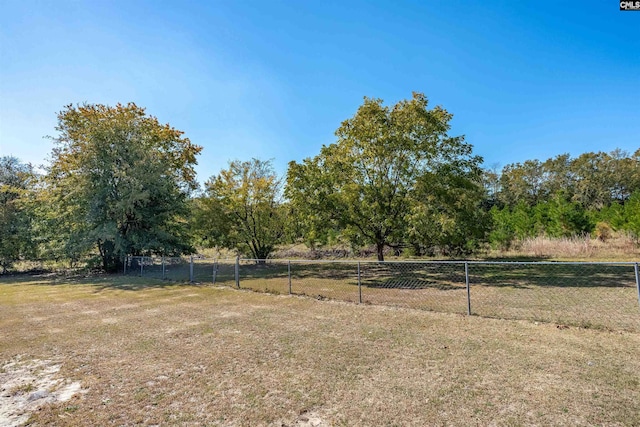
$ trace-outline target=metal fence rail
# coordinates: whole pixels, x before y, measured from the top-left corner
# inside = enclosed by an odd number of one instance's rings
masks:
[[[209,259],[195,256],[188,258],[148,257],[128,257],[124,273],[160,279],[206,283],[278,294],[292,294],[362,303],[399,306],[445,312],[501,318],[533,320],[569,325],[621,330],[640,331],[640,279],[637,262],[506,262],[474,261],[396,261],[388,262],[366,261],[219,259]]]

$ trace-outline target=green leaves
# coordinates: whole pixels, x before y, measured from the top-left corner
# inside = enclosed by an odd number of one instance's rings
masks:
[[[33,238],[33,228],[34,208],[33,197],[37,182],[37,178],[31,166],[20,162],[16,157],[0,157],[0,272],[4,273],[15,262],[26,256],[33,256],[37,247]]]
[[[181,136],[183,132],[159,123],[155,117],[146,115],[145,110],[133,104],[110,106],[85,104],[77,107],[69,105],[58,115],[58,133],[46,182],[45,196],[55,211],[50,220],[56,227],[66,233],[64,255],[69,256],[86,252],[90,245],[95,246],[101,257],[104,269],[109,271],[117,269],[124,255],[153,253],[174,255],[190,251],[189,238],[182,218],[187,214],[187,197],[197,186],[194,167],[197,155],[202,149]]]
[[[472,179],[480,178],[479,165],[482,159],[471,155],[473,148],[460,137],[451,137],[447,134],[452,115],[440,107],[428,110],[428,102],[424,94],[414,93],[412,99],[402,101],[390,108],[382,104],[382,100],[366,98],[353,117],[343,122],[336,132],[337,142],[322,148],[318,156],[306,159],[300,164],[292,162],[288,170],[286,194],[298,213],[305,219],[307,239],[326,240],[327,231],[337,228],[352,245],[376,244],[379,259],[383,260],[383,250],[386,245],[401,243],[409,237],[410,225],[416,230],[428,221],[430,227],[435,219],[421,216],[420,224],[410,224],[427,199],[430,191],[437,187],[420,186],[419,183],[434,176],[465,175]],[[442,194],[451,191],[459,181],[450,179],[450,188],[439,187],[440,194],[431,198],[430,203],[443,203]],[[413,238],[421,234],[414,232]]]
[[[244,162],[236,161],[230,162],[228,169],[222,171],[206,183],[206,195],[196,201],[196,227],[205,238],[205,244],[212,246],[221,246],[236,250],[255,259],[266,259],[284,236],[284,208],[281,201],[281,181],[274,172],[271,161],[252,160]]]
[[[542,162],[538,160],[530,160],[505,166],[500,177],[501,190],[497,193],[501,203],[511,206],[522,200],[532,206],[540,202],[550,201],[555,195],[561,192],[567,200],[578,202],[586,209],[600,209],[614,202],[623,203],[629,199],[634,190],[640,188],[640,156],[637,152],[631,155],[620,150],[615,150],[610,153],[598,152],[589,152],[572,159],[567,153]]]
[[[503,207],[492,209],[494,226],[490,240],[498,246],[507,247],[510,243],[505,243],[511,229],[511,239],[537,236],[542,234],[552,237],[565,237],[588,234],[595,231],[596,223],[601,222],[600,228],[610,227],[614,230],[625,230],[640,236],[633,226],[635,196],[640,188],[640,149],[631,155],[620,150],[615,150],[609,153],[599,152],[587,152],[573,159],[567,154],[560,155],[542,162],[537,160],[507,165],[498,179],[495,172],[485,172],[485,185],[494,185],[492,191],[493,198],[492,203]]]

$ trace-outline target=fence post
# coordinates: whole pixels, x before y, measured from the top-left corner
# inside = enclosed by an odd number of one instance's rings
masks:
[[[163,254],[162,259],[162,280],[165,280],[166,276],[165,260],[165,256]]]
[[[126,277],[127,269],[127,265],[129,256],[127,254],[124,258],[124,273],[123,273]]]
[[[217,273],[218,265],[218,261],[216,260],[214,261],[213,270],[213,284],[215,285]]]
[[[240,286],[239,273],[239,256],[236,257],[235,268],[235,280],[236,286],[239,290]]]
[[[638,301],[640,305],[640,280],[639,265],[637,262],[634,264],[635,276],[637,289],[638,295]]]
[[[360,305],[362,302],[362,296],[361,277],[361,268],[360,261],[358,261],[357,266],[357,277],[358,285],[359,301]]]
[[[140,270],[140,276],[143,276],[143,266],[144,258],[142,255],[140,258],[139,256]]]
[[[468,266],[468,262],[465,261],[464,265],[465,267],[465,279],[467,295],[467,314],[471,316],[471,309],[470,288],[470,284]]]
[[[291,269],[291,262],[292,261],[288,260],[288,291],[290,296],[292,293],[292,288]]]
[[[194,266],[193,265],[193,255],[191,255],[190,258],[189,279],[190,283],[193,283],[194,276],[193,271]]]

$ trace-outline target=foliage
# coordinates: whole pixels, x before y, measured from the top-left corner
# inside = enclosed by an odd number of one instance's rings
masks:
[[[196,227],[206,244],[210,246],[218,245],[238,251],[255,259],[266,259],[282,240],[285,232],[285,210],[281,201],[282,183],[273,170],[271,161],[252,160],[243,162],[231,161],[228,169],[221,171],[219,175],[211,178],[206,184],[206,195],[196,200]]]
[[[600,241],[605,242],[609,240],[612,237],[613,231],[611,227],[608,223],[604,222],[598,222],[595,227],[595,237],[599,239]]]
[[[548,211],[547,222],[542,225],[542,230],[552,237],[569,237],[575,235],[581,235],[588,234],[593,227],[584,208],[580,203],[567,201],[561,193],[557,193],[551,201],[540,206],[547,206]]]
[[[638,241],[640,241],[640,189],[632,194],[629,200],[625,205],[624,215],[625,219],[625,223],[621,228],[631,233],[635,236]]]
[[[407,237],[411,221],[413,221],[413,238],[424,238],[441,221],[457,221],[457,206],[447,202],[457,186],[465,187],[469,178],[480,177],[478,166],[482,159],[471,154],[472,148],[462,137],[448,136],[452,115],[439,106],[429,110],[427,98],[422,94],[414,93],[412,99],[401,101],[391,108],[383,106],[383,100],[366,98],[353,117],[344,121],[336,132],[337,143],[322,147],[320,154],[301,163],[291,162],[288,170],[286,194],[299,214],[304,218],[307,240],[326,240],[326,231],[338,228],[344,238],[357,248],[366,244],[375,244],[379,261],[383,259],[383,247],[403,241]],[[437,216],[438,205],[448,212],[444,217]],[[432,197],[427,208],[425,197]]]
[[[543,178],[544,174],[543,167],[540,161],[536,160],[527,160],[522,164],[518,163],[505,166],[500,177],[501,193],[500,192],[501,200],[505,205],[512,206],[518,202],[523,201],[530,205],[534,205],[543,199],[544,194],[543,185],[544,183]]]
[[[585,210],[598,210],[615,202],[625,203],[636,189],[640,188],[640,148],[632,155],[620,150],[610,152],[584,153],[573,160],[567,153],[542,162],[538,160],[529,160],[523,163],[510,164],[504,167],[499,178],[500,186],[497,197],[503,205],[513,206],[521,200],[532,206],[540,202],[547,202],[561,192],[568,201],[580,203]],[[495,177],[486,172],[485,182],[489,182]]]
[[[278,244],[304,241],[308,246],[350,244],[356,253],[374,244],[379,261],[383,259],[385,246],[416,255],[435,254],[453,255],[470,254],[488,240],[494,248],[509,249],[516,242],[538,237],[563,238],[591,235],[605,241],[623,232],[640,244],[640,151],[587,152],[573,158],[567,153],[543,161],[536,159],[480,170],[481,159],[462,136],[450,137],[451,114],[441,107],[429,109],[426,96],[415,92],[411,98],[386,107],[380,99],[365,98],[359,109],[336,130],[336,142],[322,148],[317,156],[289,164],[284,192],[270,161],[231,161],[229,168],[207,181],[205,194],[192,198],[196,183],[194,166],[201,147],[191,144],[182,132],[161,123],[134,104],[66,106],[59,114],[55,144],[46,176],[38,177],[31,167],[12,157],[0,157],[0,266],[3,273],[17,260],[44,256],[57,262],[87,260],[110,272],[120,268],[124,255],[176,255],[193,252],[193,244],[231,248],[254,258],[267,258]]]
[[[584,153],[572,159],[567,153],[544,161],[532,160],[505,166],[498,178],[499,186],[495,188],[496,176],[495,171],[485,171],[483,180],[486,189],[493,185],[493,200],[485,204],[494,207],[490,210],[493,221],[490,240],[494,247],[509,248],[512,240],[543,235],[554,237],[567,237],[592,233],[606,240],[614,230],[628,231],[637,236],[640,230],[633,225],[640,209],[635,208],[636,198],[640,188],[640,149],[632,155],[620,150],[615,150],[609,153]]]
[[[69,105],[58,114],[57,135],[42,200],[52,209],[47,216],[50,231],[59,245],[50,249],[65,257],[75,258],[96,247],[105,270],[113,271],[120,267],[123,257],[128,254],[177,254],[191,251],[185,225],[186,201],[191,191],[196,188],[194,165],[201,149],[182,136],[183,132],[159,123],[155,117],[147,115],[144,109],[131,103],[126,105],[118,104],[114,107],[99,104]]]
[[[33,236],[33,206],[31,202],[37,179],[31,165],[21,163],[17,158],[3,155],[0,159],[0,265],[3,274],[16,261],[24,257],[33,256],[36,248]]]
[[[490,219],[486,211],[480,207],[485,195],[481,183],[481,171],[478,167],[460,159],[449,159],[449,161],[426,173],[417,180],[415,195],[416,202],[409,216],[408,238],[414,250],[414,255],[433,254],[438,250],[446,255],[468,254],[474,251],[485,241]]]
[[[520,201],[515,207],[506,206],[501,209],[495,206],[490,211],[492,218],[493,228],[489,235],[489,239],[494,247],[506,250],[510,248],[514,240],[519,240],[540,235],[558,238],[591,233],[593,226],[588,214],[579,203],[568,201],[559,193],[550,202],[540,202],[531,208],[524,201]]]

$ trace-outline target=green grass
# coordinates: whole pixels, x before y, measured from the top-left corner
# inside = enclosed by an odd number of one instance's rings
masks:
[[[639,425],[640,373],[640,333],[557,327],[553,324],[503,320],[392,307],[318,300],[285,295],[273,295],[200,285],[180,285],[146,279],[111,277],[62,278],[0,278],[0,366],[19,355],[24,359],[54,360],[62,364],[61,377],[82,383],[85,393],[67,402],[47,405],[32,414],[31,425],[211,425],[268,426],[296,425],[306,419],[321,420],[326,425]],[[340,281],[347,290],[357,286],[346,283],[348,277]],[[385,293],[388,289],[379,286],[366,289]]]

